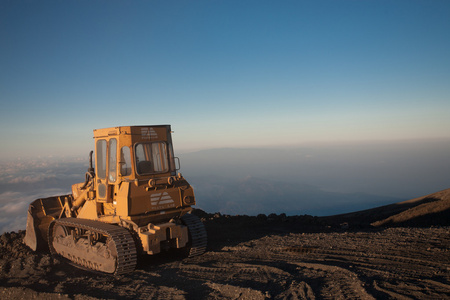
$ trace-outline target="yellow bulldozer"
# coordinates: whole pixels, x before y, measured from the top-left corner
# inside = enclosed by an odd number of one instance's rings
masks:
[[[89,156],[89,166],[86,176],[85,182],[72,185],[72,194],[57,196],[35,200],[29,205],[24,242],[34,251],[48,248],[52,254],[68,260],[79,267],[111,274],[121,274],[132,272],[136,266],[138,253],[153,255],[171,249],[180,249],[190,256],[200,255],[206,251],[207,237],[205,228],[200,219],[191,213],[195,200],[193,188],[178,171],[179,159],[174,157],[170,125],[126,126],[94,130],[95,150],[95,169],[93,161],[93,150]]]

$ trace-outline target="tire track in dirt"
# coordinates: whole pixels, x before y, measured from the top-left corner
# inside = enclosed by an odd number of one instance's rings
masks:
[[[201,279],[207,281],[213,281],[214,283],[229,287],[233,287],[237,290],[243,289],[243,294],[249,295],[252,293],[256,295],[266,295],[263,297],[268,297],[272,291],[284,291],[286,282],[292,277],[290,273],[279,268],[264,264],[259,263],[249,262],[238,258],[234,261],[227,261],[227,263],[219,263],[211,262],[209,267],[196,265],[184,265],[180,266],[180,270],[185,277]],[[207,285],[212,288],[217,288],[217,285]]]
[[[326,264],[312,263],[306,263],[298,262],[296,264],[301,272],[308,272],[305,270],[313,270],[314,273],[320,272],[324,274],[323,279],[323,286],[320,292],[321,297],[325,299],[376,299],[367,292],[363,286],[363,282],[359,279],[357,274],[344,268],[336,266],[331,266]]]
[[[284,251],[298,256],[320,257],[325,256],[329,261],[333,260],[337,263],[339,262],[343,264],[347,263],[351,261],[353,265],[365,266],[368,270],[372,266],[376,266],[376,271],[388,270],[392,272],[396,269],[404,271],[407,269],[411,269],[412,273],[419,273],[413,277],[425,277],[433,275],[438,270],[446,271],[450,269],[450,264],[442,261],[437,262],[433,261],[407,257],[403,255],[390,255],[378,253],[370,253],[357,251],[339,250],[323,250],[315,248],[311,248],[311,251],[300,246],[297,250],[296,247],[290,246],[290,247],[278,250],[276,252],[280,252]],[[395,268],[391,267],[395,265]]]
[[[298,236],[293,236],[289,239],[284,239],[286,247],[271,248],[277,261],[286,261],[304,266],[314,265],[317,270],[321,269],[326,272],[312,272],[309,277],[315,276],[323,280],[321,285],[325,287],[319,291],[320,296],[325,298],[332,293],[334,297],[353,298],[368,297],[369,293],[377,297],[405,297],[413,291],[413,298],[423,299],[442,298],[442,295],[450,295],[450,287],[447,283],[449,278],[450,260],[448,253],[448,234],[438,234],[439,238],[431,238],[434,242],[442,238],[440,245],[434,243],[435,249],[431,248],[429,243],[424,240],[408,237],[409,242],[401,241],[402,247],[392,246],[393,240],[386,237],[389,242],[378,243],[383,247],[369,247],[354,240],[351,234],[347,237],[342,233],[342,240],[335,243],[330,242],[324,246],[316,235],[314,240],[304,239],[301,245],[294,243],[299,241]],[[389,229],[389,236],[393,233],[397,236],[397,231],[412,233],[417,230],[396,229]],[[340,268],[340,272],[343,276],[333,276],[332,268]],[[331,289],[326,289],[329,278],[333,278],[334,283]],[[361,291],[363,286],[366,292],[349,294],[346,291]],[[412,245],[423,245],[412,250]],[[344,286],[352,283],[348,289]],[[351,240],[355,245],[349,244]],[[334,238],[328,241],[336,241]],[[355,280],[356,276],[361,279]],[[339,280],[346,277],[343,281]]]
[[[141,290],[141,294],[136,298],[134,299],[145,300],[180,300],[185,299],[185,297],[186,293],[177,289],[165,286],[161,286],[147,285]]]
[[[450,289],[444,282],[448,281],[450,267],[448,254],[446,229],[436,229],[437,234],[430,238],[433,247],[424,239],[431,235],[426,233],[435,229],[413,229],[395,228],[379,232],[356,232],[305,234],[291,234],[283,236],[268,236],[260,239],[222,248],[223,252],[215,253],[232,266],[223,270],[232,279],[260,278],[254,288],[264,292],[265,285],[269,283],[273,298],[286,297],[297,297],[313,299],[315,297],[327,299],[343,298],[368,299],[372,298],[389,297],[403,290],[413,292],[415,298],[442,298],[442,295],[449,295]],[[243,261],[249,262],[258,261],[258,266],[241,263]],[[284,272],[283,280],[276,276]],[[276,266],[276,271],[266,266]],[[273,245],[284,245],[281,247],[273,247]],[[409,283],[403,285],[402,280]],[[422,278],[429,278],[426,282]],[[440,240],[441,244],[435,242]]]
[[[384,299],[388,298],[411,299],[450,299],[450,227],[434,228],[390,228],[381,230],[351,231],[326,231],[306,233],[281,233],[252,236],[239,242],[218,243],[202,256],[183,259],[174,257],[170,254],[142,259],[136,271],[125,276],[111,277],[89,273],[69,266],[42,253],[35,254],[21,245],[23,234],[6,236],[0,239],[0,287],[5,287],[0,298],[9,300],[20,293],[32,295],[41,293],[48,298],[61,296],[76,300],[121,298],[126,300],[137,299],[328,299]]]
[[[292,281],[292,283],[288,286],[286,290],[275,297],[275,299],[284,300],[292,300],[305,299],[309,300],[316,299],[316,297],[312,288],[309,284],[303,281],[300,282]]]

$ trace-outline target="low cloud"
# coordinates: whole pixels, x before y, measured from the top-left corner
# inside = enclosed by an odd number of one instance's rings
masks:
[[[10,184],[30,183],[35,183],[51,179],[55,179],[58,178],[54,175],[38,174],[37,175],[19,176],[12,179],[7,182]]]
[[[26,224],[27,215],[24,216],[17,216],[8,218],[6,222],[2,222],[4,218],[0,218],[0,233],[9,232],[13,232],[13,231],[17,232],[20,230],[24,230],[25,228],[24,224]]]
[[[47,189],[37,190],[33,194],[14,191],[7,191],[0,194],[0,233],[7,231],[12,231],[25,230],[28,206],[33,201],[40,198],[53,196],[67,194],[67,190],[59,188],[49,188]]]
[[[26,218],[27,208],[30,202],[33,200],[32,195],[26,195],[19,192],[8,191],[0,194],[0,233],[7,231],[16,231],[25,229],[26,223]]]
[[[7,215],[15,214],[19,212],[22,212],[27,205],[26,203],[22,202],[18,203],[9,203],[2,206],[0,206],[1,213],[0,214],[9,214]]]
[[[60,195],[69,194],[71,189],[71,185],[80,182],[84,181],[84,174],[87,168],[87,161],[76,158],[39,158],[35,159],[23,159],[11,161],[4,161],[0,162],[0,232],[11,231],[24,230],[26,226],[27,210],[30,203],[37,199]]]

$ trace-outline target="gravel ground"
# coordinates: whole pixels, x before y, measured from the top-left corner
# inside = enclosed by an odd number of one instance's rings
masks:
[[[201,217],[208,231],[209,241],[208,251],[203,255],[192,258],[183,258],[172,253],[154,256],[144,256],[140,258],[138,268],[132,273],[115,277],[85,271],[71,266],[44,252],[34,253],[22,243],[24,231],[16,233],[4,233],[0,238],[0,299],[7,299],[441,299],[450,298],[450,227],[445,223],[449,218],[448,212],[440,210],[438,219],[434,213],[423,223],[430,207],[426,206],[422,214],[417,214],[417,206],[434,202],[441,206],[448,195],[448,191],[439,197],[420,198],[400,212],[380,215],[373,220],[384,226],[368,225],[367,218],[360,217],[368,212],[323,218],[309,216],[261,215],[256,217],[240,216],[226,216],[195,211]],[[407,222],[394,223],[396,214],[404,220],[408,210],[420,221],[417,225],[410,217]],[[394,222],[381,222],[389,218]]]

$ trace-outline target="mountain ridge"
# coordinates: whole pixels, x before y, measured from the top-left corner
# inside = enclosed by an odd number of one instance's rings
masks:
[[[361,225],[370,225],[375,227],[386,226],[450,226],[450,188],[423,196],[400,202],[360,211],[323,217],[322,219],[333,224],[345,222]]]

